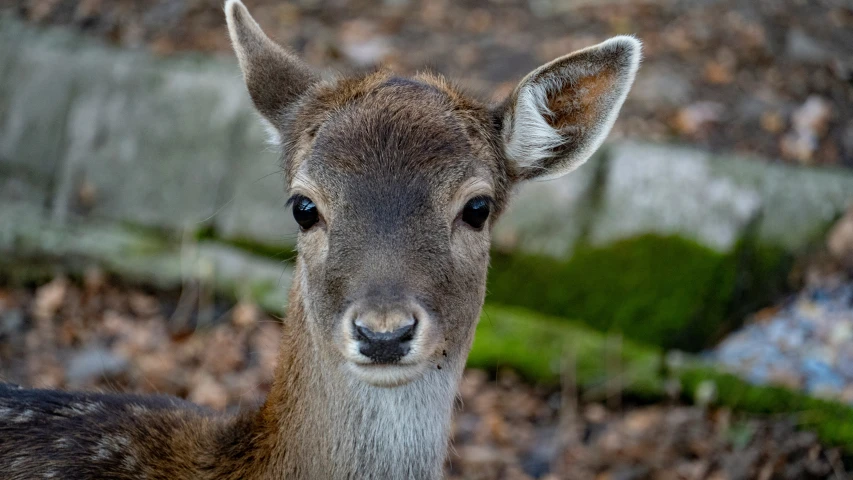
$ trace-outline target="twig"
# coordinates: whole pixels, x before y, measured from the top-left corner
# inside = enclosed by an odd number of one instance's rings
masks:
[[[621,366],[622,340],[621,334],[608,335],[605,344],[605,364],[607,380],[607,402],[608,408],[615,411],[621,409],[621,399],[623,391],[623,386]]]

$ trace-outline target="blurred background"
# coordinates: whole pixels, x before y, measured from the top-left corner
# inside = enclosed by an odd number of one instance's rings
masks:
[[[619,34],[634,34],[644,42],[644,62],[608,142],[583,168],[563,179],[524,186],[496,229],[486,305],[463,384],[447,473],[453,479],[848,479],[853,467],[853,3],[847,0],[383,0],[245,0],[266,33],[326,72],[353,72],[386,65],[405,75],[427,69],[443,73],[484,100],[501,101],[525,74],[544,62]],[[222,411],[262,402],[271,380],[290,279],[296,228],[287,209],[276,154],[266,143],[230,49],[219,0],[0,0],[0,379],[29,386],[174,394]]]

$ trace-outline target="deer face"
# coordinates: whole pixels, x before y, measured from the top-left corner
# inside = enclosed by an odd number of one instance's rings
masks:
[[[226,3],[229,31],[254,104],[280,140],[290,208],[300,227],[296,281],[314,347],[340,368],[369,384],[390,387],[408,383],[430,369],[461,373],[484,298],[491,227],[504,208],[513,183],[529,178],[561,176],[583,163],[604,140],[629,89],[639,61],[639,42],[624,36],[558,59],[529,74],[501,106],[488,107],[458,92],[439,77],[423,74],[407,80],[382,71],[361,77],[321,81],[307,66],[266,37],[239,0]]]
[[[296,115],[297,130],[313,132],[287,161],[292,208],[302,230],[299,237],[300,276],[308,314],[319,337],[330,343],[354,373],[372,384],[395,385],[413,379],[426,368],[442,368],[467,345],[484,297],[491,219],[504,205],[509,172],[490,148],[487,134],[472,130],[472,122],[456,112],[457,106],[449,94],[426,79],[404,80],[381,73],[354,81],[342,96],[340,83],[317,88]]]

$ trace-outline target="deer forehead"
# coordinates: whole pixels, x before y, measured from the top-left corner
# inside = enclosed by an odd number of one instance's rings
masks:
[[[331,201],[348,193],[364,199],[377,195],[387,198],[428,197],[451,203],[472,182],[477,184],[481,194],[490,194],[488,186],[503,183],[506,175],[499,153],[492,146],[499,133],[487,128],[488,110],[459,94],[438,77],[420,76],[410,79],[380,73],[357,79],[347,79],[322,86],[304,102],[293,125],[294,137],[298,138],[285,157],[285,171],[290,173],[290,189],[307,191]]]

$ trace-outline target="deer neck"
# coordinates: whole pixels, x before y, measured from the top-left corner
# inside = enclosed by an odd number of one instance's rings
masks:
[[[441,477],[448,444],[449,431],[455,395],[464,364],[464,358],[427,371],[422,377],[406,385],[391,388],[375,387],[355,378],[335,355],[327,352],[313,340],[298,281],[296,281],[290,295],[289,311],[284,323],[280,362],[273,388],[260,414],[260,425],[264,426],[269,466],[266,476],[274,478],[347,478],[379,479],[396,478],[428,479]]]

